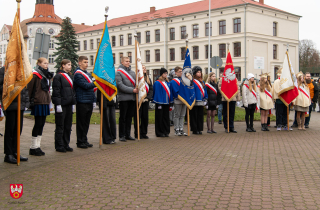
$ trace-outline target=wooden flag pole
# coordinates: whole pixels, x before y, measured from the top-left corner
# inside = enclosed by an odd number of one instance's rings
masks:
[[[228,134],[230,132],[229,129],[229,100],[227,103],[227,122],[228,130]]]
[[[288,104],[287,109],[287,125],[288,131],[290,131],[289,126],[289,110],[290,104]]]
[[[188,136],[190,136],[190,110],[187,106],[187,122]],[[186,51],[188,47],[188,34],[186,34]]]
[[[138,95],[139,93],[140,92],[136,93],[136,105],[137,121],[137,131],[138,141],[140,141],[140,125],[139,121],[140,123],[139,116],[139,99]],[[135,31],[135,53],[136,57],[135,61],[136,71],[136,88],[138,88],[139,82],[138,73],[139,73],[137,62],[137,45],[138,43],[137,38],[137,34]]]
[[[290,71],[290,75],[292,71],[291,70],[291,63],[290,63],[288,51],[289,51],[289,44],[287,44],[287,51],[286,51],[288,63]],[[289,110],[290,104],[288,104],[287,109],[287,130],[290,131],[289,126]]]
[[[17,109],[17,164],[19,167],[20,163],[20,132],[21,114],[20,116],[21,110],[20,112],[21,106],[21,91],[17,96],[18,100]],[[20,4],[21,0],[16,0],[17,2],[17,10],[19,22],[20,24]]]
[[[101,90],[101,99],[99,103],[101,104],[99,104],[100,108],[100,137],[99,148],[103,147],[102,146],[102,139],[103,123],[103,100],[104,102],[103,98],[104,96]]]

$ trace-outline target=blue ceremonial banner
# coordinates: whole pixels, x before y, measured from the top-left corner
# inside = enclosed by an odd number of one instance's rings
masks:
[[[93,77],[96,79],[95,84],[110,102],[117,94],[117,90],[115,76],[115,70],[114,63],[110,41],[109,32],[108,33],[107,21],[105,21],[105,25],[104,29],[96,56],[95,61],[93,73]]]
[[[181,76],[181,81],[179,89],[179,93],[178,98],[191,110],[193,107],[195,103],[195,93],[193,81],[193,75],[191,67],[191,62],[189,50],[187,47],[186,51],[184,64],[183,69],[182,78]]]

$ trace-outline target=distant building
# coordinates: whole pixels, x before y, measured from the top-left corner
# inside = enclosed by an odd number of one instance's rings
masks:
[[[55,72],[54,66],[56,65],[55,60],[53,53],[57,51],[55,49],[57,41],[56,36],[60,33],[62,20],[60,17],[55,14],[54,8],[54,4],[53,0],[36,0],[35,10],[34,15],[32,18],[24,20],[20,23],[24,37],[25,43],[27,47],[29,59],[32,67],[35,67],[37,61],[32,59],[33,55],[35,36],[37,32],[42,33],[48,34],[51,36],[50,40],[48,62],[49,60],[49,71]],[[5,53],[7,45],[9,38],[10,31],[12,26],[4,25],[0,33],[1,37],[0,46],[0,66],[4,65],[5,59]],[[84,24],[72,24],[77,32],[84,29],[91,27]]]
[[[188,34],[189,40],[189,48],[192,60],[192,65],[198,65],[202,67],[203,73],[208,74],[208,39],[211,30],[211,43],[212,48],[210,57],[215,56],[220,56],[225,64],[227,52],[227,43],[230,43],[230,51],[232,56],[237,77],[239,81],[250,72],[257,76],[264,72],[270,72],[272,81],[276,71],[282,65],[286,48],[289,43],[289,52],[293,68],[298,71],[299,20],[300,16],[283,11],[264,4],[263,0],[257,1],[232,0],[228,1],[222,0],[211,0],[211,18],[212,26],[209,27],[208,12],[209,0],[203,0],[192,3],[158,10],[152,6],[148,12],[108,20],[108,24],[114,60],[116,68],[120,63],[120,57],[125,56],[131,58],[133,70],[135,66],[134,30],[138,31],[142,60],[153,79],[158,76],[161,67],[172,68],[183,65],[185,46],[185,35]],[[79,44],[78,54],[87,56],[89,60],[89,71],[93,69],[96,52],[103,32],[104,22],[77,32]],[[222,72],[224,68],[219,68],[217,73]],[[103,13],[100,18],[103,19]]]

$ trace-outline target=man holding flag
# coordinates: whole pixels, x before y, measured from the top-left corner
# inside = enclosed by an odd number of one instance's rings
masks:
[[[239,104],[240,98],[240,93],[239,88],[237,82],[238,82],[235,73],[230,51],[228,51],[228,55],[226,60],[226,64],[221,82],[219,84],[219,89],[222,95],[223,113],[223,119],[225,131],[227,133],[229,133],[229,131],[233,133],[237,133],[234,128],[234,121],[236,102]]]

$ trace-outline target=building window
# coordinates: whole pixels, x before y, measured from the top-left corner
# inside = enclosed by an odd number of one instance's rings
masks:
[[[132,34],[128,34],[128,45],[132,45]]]
[[[208,59],[208,45],[206,45],[205,48],[205,58]],[[212,56],[212,45],[210,45],[210,59]]]
[[[170,28],[170,40],[175,40],[175,28]]]
[[[236,18],[235,20],[234,18],[234,33],[237,33],[241,32],[241,19],[240,18]]]
[[[226,34],[226,22],[224,19],[223,21],[219,21],[219,33],[220,35],[225,34]]]
[[[150,62],[150,50],[146,50],[145,52],[146,54],[146,62]]]
[[[241,57],[241,42],[236,42],[238,43],[234,43],[234,57]]]
[[[146,43],[150,43],[150,31],[146,31]]]
[[[273,36],[277,36],[277,23],[275,22],[273,22]]]
[[[2,45],[0,45],[0,54],[2,54]],[[29,41],[30,43],[30,40]],[[29,44],[29,46],[30,46],[30,45]],[[0,59],[0,61],[1,61],[1,60]]]
[[[78,51],[82,50],[81,49],[81,44],[79,40],[78,42]]]
[[[120,46],[123,46],[123,35],[120,35]]]
[[[193,25],[193,38],[195,38],[199,37],[199,25]]]
[[[193,57],[194,61],[195,59],[199,59],[199,47],[198,46],[194,46],[193,49]]]
[[[170,61],[175,61],[175,49],[173,48],[171,49],[170,50]]]
[[[160,30],[158,29],[159,30],[155,30],[155,41],[158,42],[160,41]]]
[[[210,72],[208,72],[208,68],[205,68],[205,74],[208,74],[212,72],[212,68],[210,66]]]
[[[141,33],[139,31],[137,34],[137,40],[140,44],[141,42]]]
[[[32,56],[33,55],[29,54],[29,61],[30,65],[32,61]]]
[[[100,38],[98,38],[97,41],[97,49],[99,49],[100,42]]]
[[[90,58],[90,65],[93,66],[94,64],[94,56],[91,55]]]
[[[182,26],[181,29],[181,39],[186,39],[186,26]]]
[[[94,40],[92,38],[90,41],[90,49],[93,50],[94,48]]]
[[[183,47],[181,49],[181,60],[185,60],[186,49],[187,48]]]
[[[155,62],[160,62],[160,50],[158,49],[156,50],[155,51]]]
[[[205,36],[209,36],[209,23],[205,23]],[[212,36],[212,22],[210,22],[210,36]]]
[[[119,58],[121,64],[122,61],[123,53],[119,53],[120,60]]]
[[[50,64],[53,64],[54,62],[54,56],[53,55],[49,55],[49,60],[48,60]]]
[[[241,67],[234,67],[235,74],[238,81],[241,81]]]
[[[32,41],[33,40],[29,39],[29,48],[27,49],[31,50],[32,48]],[[51,41],[50,42],[51,44]]]
[[[3,52],[6,53],[7,47],[7,45],[4,45],[4,47]]]
[[[132,62],[132,53],[130,52],[128,52],[128,57],[130,61],[131,64]]]
[[[226,44],[219,44],[219,57],[222,58],[226,58]]]
[[[116,45],[116,37],[114,36],[112,36],[112,47],[115,47]]]
[[[44,31],[40,28],[39,28],[35,31],[38,33],[42,33]]]
[[[116,61],[115,53],[111,54],[113,55],[113,62],[114,60],[113,64],[115,65]]]
[[[84,50],[87,50],[87,40],[84,40],[83,44],[84,42]]]
[[[277,59],[277,45],[273,45],[273,59]]]
[[[54,49],[54,40],[50,40],[49,44],[49,48],[52,49]]]

